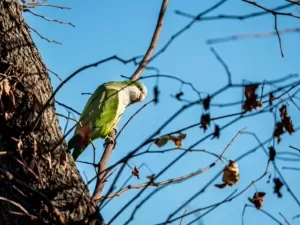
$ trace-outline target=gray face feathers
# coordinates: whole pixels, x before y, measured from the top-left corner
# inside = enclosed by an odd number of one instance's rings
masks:
[[[129,86],[128,87],[130,95],[130,101],[133,102],[142,102],[145,98],[147,94],[147,89],[145,85],[141,83],[138,82]]]

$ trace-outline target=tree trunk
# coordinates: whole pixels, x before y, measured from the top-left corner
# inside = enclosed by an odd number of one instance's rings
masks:
[[[29,33],[28,28],[22,16],[22,9],[16,0],[0,0],[0,112],[0,224],[82,224],[86,223],[101,224],[102,219],[89,194],[88,190],[81,177],[72,158],[66,151],[66,141],[61,141],[63,137],[56,115],[53,101],[44,112],[37,126],[33,129],[36,120],[44,105],[53,93],[46,67],[43,63],[40,55]],[[15,207],[14,202],[20,204]]]

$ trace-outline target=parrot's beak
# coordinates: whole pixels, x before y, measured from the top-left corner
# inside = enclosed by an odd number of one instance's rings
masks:
[[[142,102],[145,98],[146,97],[144,93],[141,93],[138,99],[139,102]]]

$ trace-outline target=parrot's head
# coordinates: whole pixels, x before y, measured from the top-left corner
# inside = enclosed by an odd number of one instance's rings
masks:
[[[136,81],[130,85],[130,100],[132,103],[137,102],[142,102],[145,98],[147,94],[147,89],[145,85],[137,81]]]

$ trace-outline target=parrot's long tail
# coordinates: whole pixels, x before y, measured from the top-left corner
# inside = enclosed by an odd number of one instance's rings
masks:
[[[75,162],[76,160],[81,153],[82,153],[84,149],[81,147],[77,146],[77,138],[78,137],[74,136],[69,140],[68,145],[68,151],[69,151],[74,148],[72,155],[74,160]]]

